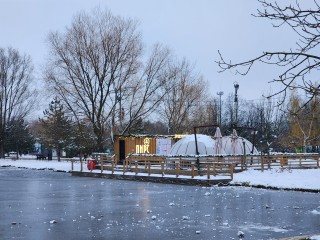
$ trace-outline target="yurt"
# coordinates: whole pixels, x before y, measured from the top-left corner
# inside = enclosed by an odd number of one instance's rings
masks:
[[[225,153],[225,154],[232,155],[240,155],[244,154],[244,148],[246,154],[258,154],[258,152],[257,150],[250,141],[244,138],[238,136],[236,130],[234,129],[232,134],[231,135],[222,137],[222,147]]]
[[[170,153],[170,155],[196,155],[196,152],[195,135],[193,134],[186,136],[175,143],[172,147]],[[196,134],[197,141],[198,151],[200,155],[211,155],[215,154],[214,152],[215,140],[209,136],[201,134]]]

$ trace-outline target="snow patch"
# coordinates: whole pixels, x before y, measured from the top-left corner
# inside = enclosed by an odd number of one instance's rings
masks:
[[[311,213],[316,215],[320,215],[320,211],[316,210],[312,210],[314,211],[311,211]]]

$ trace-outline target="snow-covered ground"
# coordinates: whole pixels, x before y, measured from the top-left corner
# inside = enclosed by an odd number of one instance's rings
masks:
[[[295,189],[316,190],[320,190],[320,169],[303,169],[271,168],[273,169],[263,171],[250,169],[246,171],[234,174],[232,184],[242,184],[252,186],[261,186],[277,188],[286,189]]]

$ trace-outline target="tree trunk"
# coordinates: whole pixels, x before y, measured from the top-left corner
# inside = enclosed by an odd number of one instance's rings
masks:
[[[59,163],[60,161],[61,150],[59,146],[57,149],[57,157]]]
[[[5,158],[4,153],[4,143],[2,140],[0,143],[0,158]]]

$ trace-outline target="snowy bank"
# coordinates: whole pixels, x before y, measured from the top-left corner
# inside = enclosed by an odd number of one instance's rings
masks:
[[[316,190],[320,191],[320,169],[291,169],[271,168],[273,169],[263,171],[250,169],[249,170],[234,174],[234,178],[231,184],[236,184],[256,187],[257,186],[261,186],[273,188],[288,189],[293,189]]]

